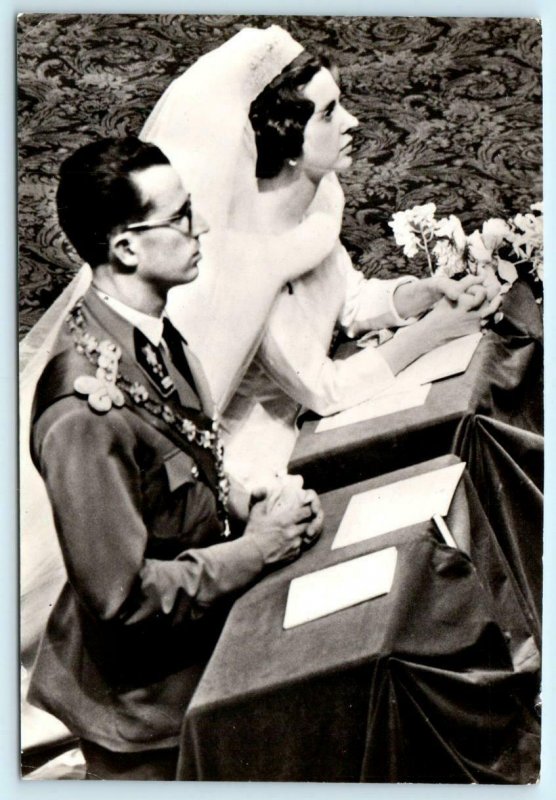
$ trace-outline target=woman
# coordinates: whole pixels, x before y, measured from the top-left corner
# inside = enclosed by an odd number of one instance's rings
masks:
[[[241,126],[245,143],[255,134],[256,154],[250,145],[244,147],[231,185],[225,194],[230,200],[225,218],[220,215],[219,225],[227,225],[227,239],[202,266],[205,273],[213,276],[212,286],[228,288],[216,301],[214,295],[195,296],[203,285],[174,295],[173,319],[200,354],[205,367],[216,362],[215,351],[228,370],[215,369],[216,397],[225,410],[223,422],[226,435],[227,469],[247,487],[285,474],[295,439],[295,419],[301,405],[327,415],[369,398],[392,383],[395,375],[415,358],[447,340],[480,329],[480,312],[468,308],[480,305],[484,292],[455,306],[440,298],[456,299],[475,279],[457,285],[450,280],[401,278],[391,281],[367,280],[352,267],[348,255],[338,241],[329,255],[323,258],[314,239],[307,259],[319,266],[282,291],[270,312],[256,356],[251,350],[241,362],[235,355],[236,333],[246,321],[252,324],[254,309],[244,302],[251,292],[269,296],[274,257],[264,247],[299,228],[314,209],[338,192],[336,174],[351,165],[351,131],[358,121],[341,106],[339,89],[327,62],[301,52],[255,98],[248,112],[253,131]],[[377,350],[367,349],[340,363],[326,357],[335,326],[339,323],[349,335],[389,326],[403,327],[410,322],[416,323]],[[153,139],[175,162],[184,143],[175,125],[170,138],[166,119]],[[230,73],[222,59],[217,82],[230,92]],[[253,359],[229,405],[226,401],[253,355]],[[214,316],[208,323],[194,311],[208,306]],[[209,219],[215,199],[214,191],[202,213]],[[414,317],[438,303],[433,312],[417,322]],[[268,305],[257,301],[258,321]],[[230,258],[234,238],[243,244]],[[282,260],[287,262],[293,254],[284,250]],[[192,135],[191,118],[187,119],[188,136]]]

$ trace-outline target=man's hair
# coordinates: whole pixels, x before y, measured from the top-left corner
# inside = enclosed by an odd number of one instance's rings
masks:
[[[143,220],[151,205],[143,201],[130,174],[153,166],[168,164],[168,158],[154,145],[145,143],[134,137],[121,138],[106,138],[81,147],[63,162],[60,169],[60,180],[56,197],[59,222],[66,235],[80,256],[93,267],[106,262],[108,258],[108,243],[110,235],[117,227]]]
[[[302,95],[302,89],[320,70],[331,66],[329,59],[324,55],[314,56],[304,51],[298,56],[271,82],[264,89],[251,104],[249,116],[255,135],[257,151],[256,176],[260,178],[272,178],[278,175],[287,159],[295,159],[301,155],[304,138],[304,129],[315,109],[314,103]]]

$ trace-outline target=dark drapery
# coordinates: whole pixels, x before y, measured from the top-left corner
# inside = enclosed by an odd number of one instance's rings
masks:
[[[543,350],[540,308],[534,301],[529,287],[520,282],[515,284],[504,303],[504,318],[496,334],[489,336],[481,378],[477,383],[475,402],[477,413],[468,415],[461,421],[454,440],[453,452],[466,462],[481,504],[497,537],[519,587],[525,608],[532,622],[536,637],[540,640],[542,581],[543,484],[544,459],[542,378],[543,374]]]
[[[472,410],[477,414],[481,414],[519,428],[539,434],[543,433],[543,332],[541,308],[535,300],[530,286],[519,279],[504,298],[502,303],[503,319],[487,334],[482,357],[481,373],[475,383]]]
[[[297,562],[268,576],[236,602],[215,652],[185,718],[179,777],[191,780],[387,781],[518,783],[535,781],[538,775],[539,724],[534,707],[538,688],[539,655],[514,577],[498,541],[481,508],[471,481],[466,478],[456,493],[447,521],[461,550],[450,549],[435,540],[431,523],[425,523],[339,550],[329,548],[354,486],[323,496],[328,525],[320,542]],[[282,627],[285,602],[291,578],[393,544],[398,547],[398,564],[390,594],[286,631]],[[357,491],[383,485],[395,476],[383,476],[356,486]],[[408,477],[423,466],[400,471],[395,478]],[[450,457],[430,462],[426,468],[448,464]]]

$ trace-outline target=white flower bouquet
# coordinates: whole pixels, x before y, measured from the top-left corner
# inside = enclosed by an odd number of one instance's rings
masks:
[[[456,279],[468,273],[483,275],[485,286],[493,292],[506,293],[518,277],[527,277],[536,287],[537,302],[541,301],[543,276],[543,203],[532,204],[528,213],[519,214],[508,220],[492,218],[484,222],[481,229],[467,235],[458,217],[453,215],[437,220],[435,203],[431,203],[395,213],[388,225],[393,229],[396,242],[409,259],[421,252],[425,254],[431,275],[443,275]]]

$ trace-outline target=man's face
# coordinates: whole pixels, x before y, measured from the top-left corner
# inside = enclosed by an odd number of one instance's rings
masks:
[[[322,67],[304,88],[302,94],[314,103],[315,109],[305,128],[301,165],[311,177],[319,179],[328,172],[344,170],[351,165],[351,137],[348,131],[358,125],[358,121],[340,104],[340,90],[330,71]]]
[[[133,246],[138,258],[137,274],[145,283],[166,289],[195,280],[199,271],[198,264],[200,260],[199,237],[209,229],[200,218],[191,212],[189,196],[174,168],[169,165],[157,165],[131,174],[143,200],[150,202],[150,209],[142,222],[147,223],[143,228],[139,222],[126,229],[133,238]]]

